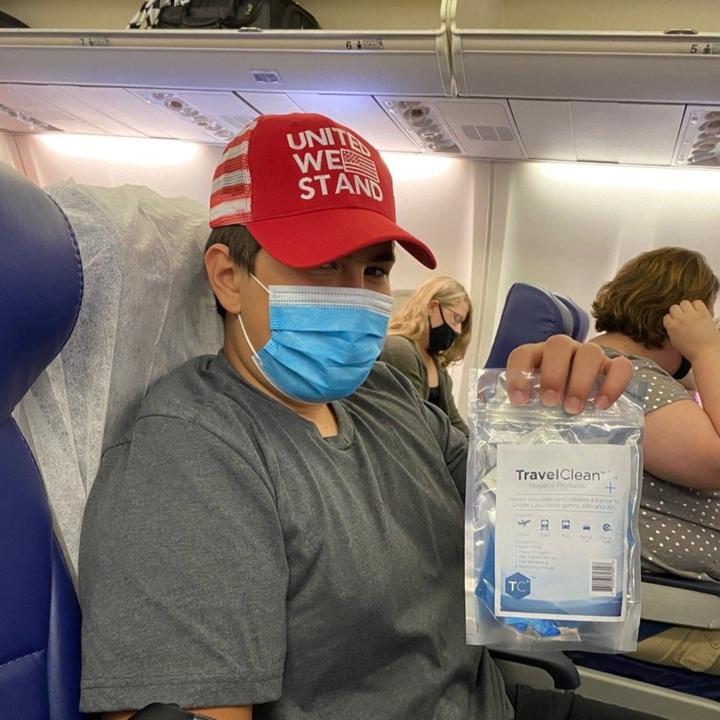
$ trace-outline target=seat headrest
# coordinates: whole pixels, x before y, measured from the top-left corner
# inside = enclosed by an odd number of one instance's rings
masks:
[[[571,299],[563,295],[555,294],[555,296],[570,312],[573,318],[573,332],[569,333],[573,338],[583,343],[588,336],[590,322],[588,314],[583,310]]]
[[[509,354],[517,347],[525,343],[541,342],[555,334],[564,334],[581,341],[585,339],[589,326],[589,320],[586,313],[568,298],[554,294],[542,286],[523,283],[516,283],[511,286],[507,296],[493,344],[485,366],[489,368],[502,368],[506,366]]]
[[[80,255],[73,231],[65,215],[48,195],[17,172],[0,162],[0,379],[0,422],[4,421],[38,376],[59,352],[70,335],[77,319],[83,293],[83,275]]]

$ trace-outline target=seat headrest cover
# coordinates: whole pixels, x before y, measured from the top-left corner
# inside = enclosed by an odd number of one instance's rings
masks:
[[[499,324],[488,359],[485,366],[493,368],[501,368],[506,366],[509,353],[521,344],[540,342],[555,334],[565,334],[576,338],[575,317],[569,307],[548,290],[540,286],[526,283],[514,283],[508,292]]]
[[[17,172],[0,162],[0,379],[0,422],[6,419],[37,377],[58,353],[71,333],[78,315],[83,292],[83,276],[80,256],[72,228],[64,214],[48,195]]]
[[[563,295],[555,294],[555,296],[569,311],[573,318],[573,332],[569,333],[573,339],[584,342],[589,332],[590,321],[588,314],[571,299]]]
[[[208,237],[207,206],[185,198],[166,198],[144,186],[93,187],[66,180],[47,187],[46,192],[58,203],[74,228],[84,265],[84,295],[77,325],[57,358],[43,371],[13,413],[37,459],[70,557],[76,561],[84,503],[97,472],[103,449],[122,440],[131,429],[145,393],[154,381],[194,356],[217,352],[223,341],[223,328],[204,269],[203,253]]]

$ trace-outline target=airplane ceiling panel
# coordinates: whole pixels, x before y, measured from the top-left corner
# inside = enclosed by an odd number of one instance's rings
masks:
[[[562,101],[543,101],[509,100],[510,106],[529,159],[575,161],[577,157],[574,141],[572,119],[569,103]]]
[[[41,88],[34,88],[30,86],[5,84],[0,86],[0,114],[15,121],[21,126],[14,129],[21,132],[57,130],[75,133],[95,133],[102,132],[97,126],[78,117],[76,112],[72,114],[49,102]]]
[[[3,104],[0,98],[0,131],[6,131],[14,133],[26,133],[33,130],[27,123],[16,119],[15,115],[16,111]]]
[[[121,88],[68,86],[63,90],[81,105],[86,105],[96,111],[113,118],[144,136],[199,141],[207,141],[207,136],[197,128],[160,105],[153,104]]]
[[[541,160],[585,161],[656,165],[670,165],[684,109],[683,105],[657,105],[653,104],[567,101],[519,100],[511,99],[510,105],[529,158]]]
[[[286,94],[277,92],[243,92],[238,94],[242,99],[262,114],[284,114],[297,112],[301,112],[301,108]]]
[[[291,93],[288,97],[304,112],[315,112],[330,116],[335,120],[354,129],[380,150],[395,151],[418,152],[418,147],[392,120],[377,103],[373,97],[363,96],[301,93]]]
[[[180,132],[188,133],[187,139],[203,142],[225,143],[254,119],[258,115],[257,111],[232,92],[152,89],[128,90],[130,94],[138,97],[182,125]]]
[[[376,99],[397,125],[423,149],[435,153],[464,155],[470,157],[493,159],[525,159],[525,153],[506,101],[498,99],[480,100],[435,98],[429,97],[385,96]]]
[[[21,85],[14,86],[33,98],[41,106],[48,105],[74,118],[85,125],[77,127],[73,132],[110,134],[122,136],[143,136],[139,132],[103,113],[77,100],[64,86],[57,87],[40,85]],[[70,128],[62,128],[66,131]]]
[[[687,106],[674,156],[673,164],[712,167],[720,166],[720,106]]]
[[[519,135],[506,100],[443,100],[436,103],[438,109],[451,129],[461,150],[468,156],[495,159],[519,160],[526,158],[525,151],[519,139]]]
[[[571,102],[571,109],[578,160],[612,162],[631,164],[670,165],[684,110],[683,105],[651,105],[628,103]]]

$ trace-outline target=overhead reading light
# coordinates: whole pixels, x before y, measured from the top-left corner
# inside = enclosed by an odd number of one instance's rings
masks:
[[[438,112],[430,105],[418,100],[381,100],[382,104],[399,124],[417,140],[422,147],[432,152],[451,153],[460,153],[461,151],[448,131],[440,120]]]
[[[47,132],[61,132],[61,130],[53,126],[23,112],[0,103],[0,114],[7,116],[27,126],[32,130],[37,130]]]
[[[221,141],[227,141],[235,135],[234,131],[228,128],[216,118],[210,116],[192,105],[187,99],[167,91],[133,91],[138,95],[151,104],[162,106],[184,120],[193,124],[213,139]]]
[[[92,135],[59,134],[61,135],[43,135],[41,138],[44,144],[52,150],[63,155],[120,164],[162,166],[184,164],[197,154],[198,144],[176,140],[141,138],[96,136]]]
[[[676,163],[682,165],[708,166],[712,167],[720,166],[720,108],[688,108],[690,113],[678,151]]]

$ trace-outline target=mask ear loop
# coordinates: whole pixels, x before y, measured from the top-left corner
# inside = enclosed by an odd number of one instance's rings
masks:
[[[257,358],[257,352],[254,347],[250,340],[243,322],[242,317],[240,313],[238,313],[237,316],[243,335],[248,346],[253,354],[253,358],[257,364],[256,356]]]
[[[250,277],[254,280],[265,290],[269,297],[270,291],[268,287],[263,284],[254,274],[249,272]]]
[[[236,315],[246,342],[253,354],[254,361],[260,370],[257,351],[250,340],[242,319],[241,312]],[[268,288],[252,273],[248,271],[248,273],[252,279],[260,285],[266,292],[269,297],[270,293]]]
[[[263,370],[261,362],[258,353],[250,340],[243,321],[241,313],[237,313],[237,317],[245,340],[252,353],[252,358],[258,370],[272,387],[279,393],[294,402],[302,402],[302,401],[285,392],[274,383]],[[270,290],[252,273],[248,274],[270,295]]]
[[[448,324],[444,316],[442,306],[438,301],[438,307],[443,323],[447,325]]]

